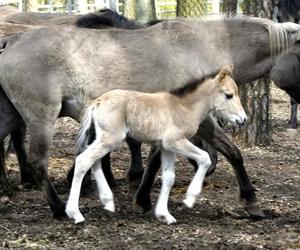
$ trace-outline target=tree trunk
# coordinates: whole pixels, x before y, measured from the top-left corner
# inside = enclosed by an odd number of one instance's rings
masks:
[[[137,0],[136,3],[136,21],[140,22],[141,23],[145,23],[152,20],[156,19],[155,0]]]
[[[240,91],[241,101],[244,107],[249,119],[247,125],[237,132],[234,132],[234,138],[246,146],[260,145],[263,146],[269,145],[271,142],[271,118],[269,113],[270,99],[270,80],[268,76],[264,78],[239,87]],[[273,14],[274,4],[274,0],[250,0],[245,0],[243,3],[244,9],[242,11],[248,15],[255,16],[271,18]],[[224,4],[227,2],[229,1],[225,1]]]
[[[194,1],[188,0],[177,0],[177,4],[176,11],[177,16],[182,17],[197,17],[202,16],[206,14],[206,0],[192,0]]]
[[[228,16],[232,16],[236,15],[237,11],[237,2],[239,1],[235,0],[225,0],[223,1],[222,12],[223,12]]]

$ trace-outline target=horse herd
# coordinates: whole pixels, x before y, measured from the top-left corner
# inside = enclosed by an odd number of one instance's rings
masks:
[[[69,215],[76,223],[85,220],[77,207],[82,178],[91,167],[97,183],[100,199],[106,209],[114,211],[113,197],[108,184],[113,182],[109,161],[109,152],[126,138],[130,148],[133,160],[128,173],[130,185],[137,185],[136,202],[146,212],[152,208],[150,193],[156,172],[162,166],[162,190],[154,212],[158,219],[169,224],[176,221],[168,211],[167,202],[170,189],[174,181],[174,158],[176,153],[186,156],[197,166],[195,175],[189,187],[184,202],[188,207],[192,207],[196,197],[200,192],[204,176],[214,171],[209,165],[215,158],[199,148],[206,144],[223,154],[232,165],[240,188],[240,198],[246,211],[255,219],[265,216],[257,203],[255,190],[245,169],[241,152],[226,135],[215,119],[220,114],[232,122],[242,126],[246,117],[238,99],[236,86],[255,80],[269,73],[274,82],[298,102],[300,98],[298,75],[300,48],[300,25],[292,23],[276,23],[266,19],[245,17],[238,17],[207,21],[178,19],[155,22],[140,26],[107,9],[103,12],[72,19],[80,27],[51,25],[26,32],[0,37],[0,83],[1,87],[0,138],[3,147],[4,138],[11,133],[21,167],[22,181],[31,181],[32,176],[46,193],[48,202],[55,217]],[[68,116],[81,123],[78,153],[74,170],[70,171],[70,179],[74,175],[71,191],[67,206],[60,200],[47,175],[49,149],[52,142],[54,124],[57,117]],[[155,147],[145,172],[141,162],[141,142],[151,142]],[[24,145],[25,130],[29,135],[29,149],[27,154]],[[103,29],[103,25],[117,27]]]

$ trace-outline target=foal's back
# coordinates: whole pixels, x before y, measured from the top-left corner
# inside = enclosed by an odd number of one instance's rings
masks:
[[[174,114],[178,108],[180,108],[176,101],[176,97],[171,94],[166,92],[148,93],[126,90],[112,90],[100,96],[94,103],[99,121],[101,127],[114,130],[118,128],[124,130],[134,138],[144,142],[150,142],[162,139],[164,131],[172,125]]]

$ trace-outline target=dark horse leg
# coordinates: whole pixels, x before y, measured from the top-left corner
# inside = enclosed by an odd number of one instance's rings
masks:
[[[135,193],[138,188],[142,178],[144,171],[142,160],[141,149],[141,143],[127,136],[126,141],[128,144],[130,150],[131,156],[131,163],[129,169],[127,173],[127,181],[129,182],[131,193]]]
[[[297,129],[297,111],[298,105],[294,98],[292,98],[290,99],[291,107],[291,114],[289,127],[292,129]]]
[[[18,129],[11,132],[11,140],[15,152],[17,156],[18,161],[20,168],[21,183],[25,185],[35,186],[37,184],[33,177],[33,175],[30,169],[28,168],[27,163],[27,154],[25,146],[25,136],[26,130],[25,123],[22,127],[20,125]]]
[[[212,117],[208,116],[203,122],[200,126],[195,138],[193,138],[193,142],[197,144],[200,138],[203,139],[210,144],[215,147],[218,151],[222,153],[232,165],[236,174],[240,188],[240,197],[244,204],[243,204],[246,211],[254,218],[260,218],[264,216],[263,212],[261,210],[257,204],[256,199],[255,189],[250,181],[244,166],[242,156],[239,150],[230,140],[221,128],[217,123]],[[147,170],[146,170],[140,186],[136,196],[136,200],[137,204],[143,208],[146,213],[152,207],[150,197],[150,192],[152,183],[155,175],[159,168],[160,164],[160,155],[159,151],[155,151],[155,153],[153,154]]]
[[[0,184],[1,192],[0,194],[4,193],[5,195],[8,192],[9,188],[9,183],[6,177],[6,172],[5,165],[6,167],[5,160],[5,149],[4,140],[3,140],[1,141],[0,142]]]

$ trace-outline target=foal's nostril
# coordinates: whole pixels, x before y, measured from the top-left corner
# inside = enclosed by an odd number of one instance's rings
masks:
[[[247,120],[247,118],[243,118],[245,119],[237,119],[235,120],[236,124],[238,124],[241,128],[241,126],[245,125],[245,124]]]

